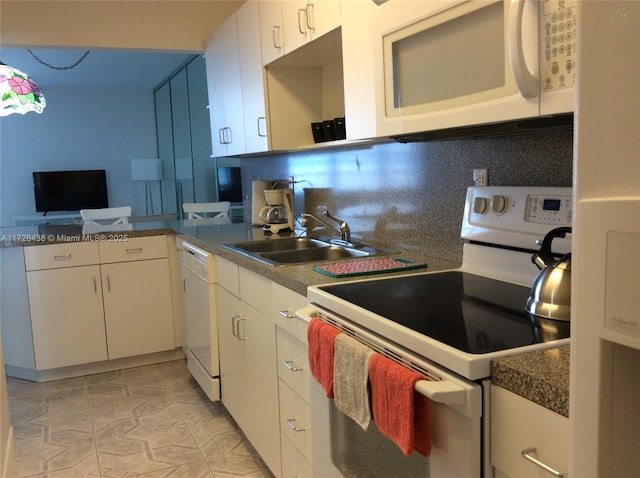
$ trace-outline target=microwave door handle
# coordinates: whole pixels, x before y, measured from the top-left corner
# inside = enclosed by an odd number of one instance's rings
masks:
[[[526,0],[511,0],[509,8],[508,29],[508,48],[511,67],[518,89],[524,98],[533,98],[537,96],[538,92],[538,79],[529,69],[526,63],[523,45],[523,19]]]

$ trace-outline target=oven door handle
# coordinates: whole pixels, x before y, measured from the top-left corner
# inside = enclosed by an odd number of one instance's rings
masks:
[[[451,382],[445,381],[438,381],[420,380],[415,383],[415,390],[435,402],[451,405],[464,405],[466,401],[466,391],[461,387]]]

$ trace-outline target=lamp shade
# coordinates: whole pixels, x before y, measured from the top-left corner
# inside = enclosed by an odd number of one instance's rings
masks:
[[[17,113],[24,114],[28,112],[33,111],[39,114],[42,113],[46,106],[45,96],[39,86],[26,74],[1,62],[0,63],[0,116],[6,116],[13,113]]]
[[[162,179],[162,174],[161,159],[132,159],[131,164],[132,180],[136,180],[153,181]]]

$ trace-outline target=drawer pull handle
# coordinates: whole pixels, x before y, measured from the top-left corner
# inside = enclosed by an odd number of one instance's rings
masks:
[[[522,457],[543,469],[550,474],[558,478],[566,478],[566,474],[559,472],[541,461],[532,455],[536,453],[536,447],[528,448],[521,451]]]
[[[279,313],[282,317],[284,317],[288,319],[292,319],[296,318],[296,315],[291,313],[288,309],[286,310],[280,310]]]
[[[141,253],[143,252],[143,248],[141,247],[137,248],[127,248],[126,251],[129,254],[134,254]]]
[[[284,361],[283,363],[285,367],[289,370],[293,372],[301,371],[304,369],[302,368],[297,367],[294,365],[294,361]]]
[[[73,254],[66,254],[64,255],[54,255],[54,260],[67,260],[71,259],[72,255]]]
[[[289,427],[290,428],[295,432],[301,432],[307,429],[305,428],[301,428],[296,425],[296,419],[294,418],[290,419],[289,418],[286,422]]]

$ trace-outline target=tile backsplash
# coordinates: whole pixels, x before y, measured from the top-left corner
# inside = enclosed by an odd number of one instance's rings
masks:
[[[473,168],[489,168],[489,185],[532,186],[558,186],[567,187],[572,185],[573,135],[570,129],[512,136],[409,143],[405,144],[394,142],[248,157],[241,160],[243,189],[245,193],[245,219],[250,220],[251,181],[257,179],[286,179],[293,176],[295,180],[295,206],[298,217],[302,212],[319,213],[325,207],[335,216],[349,223],[353,237],[379,246],[396,248],[405,251],[417,251],[438,258],[460,262],[462,258],[462,241],[459,236],[466,188],[472,184]]]

